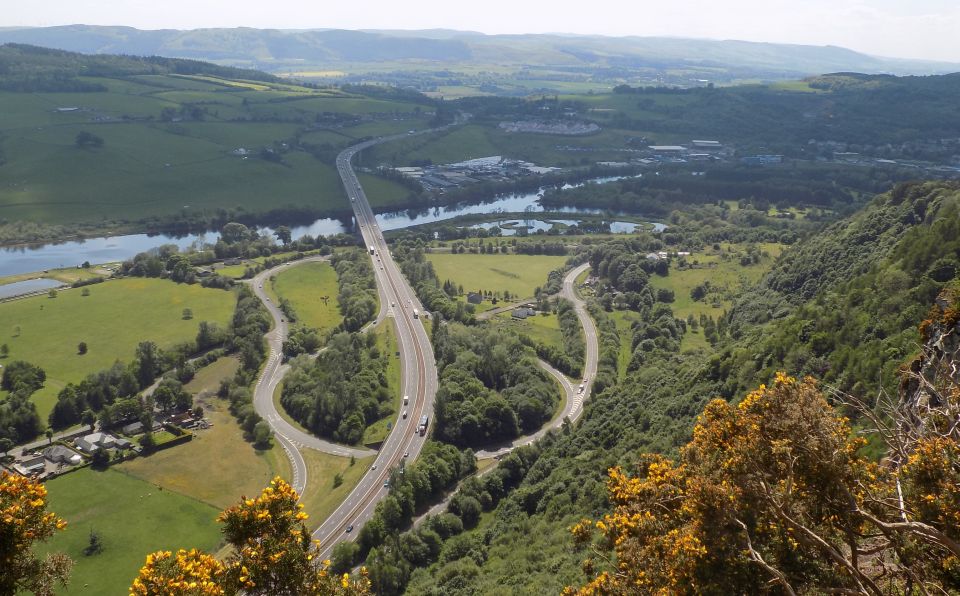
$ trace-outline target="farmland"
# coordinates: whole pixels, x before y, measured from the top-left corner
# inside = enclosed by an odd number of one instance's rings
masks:
[[[197,285],[179,285],[163,279],[128,278],[88,286],[89,295],[84,296],[81,289],[61,290],[54,299],[44,295],[0,304],[0,343],[6,343],[11,351],[7,361],[22,359],[42,367],[47,373],[46,385],[34,395],[41,418],[45,420],[55,402],[57,393],[66,383],[79,381],[88,374],[109,367],[117,360],[130,361],[140,341],[154,341],[162,348],[195,338],[199,321],[212,321],[224,328],[231,317],[235,298],[232,292],[203,288]],[[82,340],[89,347],[86,354],[79,354],[77,347]],[[193,312],[193,319],[184,319],[183,312],[187,307]]]
[[[321,262],[307,262],[286,268],[279,272],[271,283],[272,289],[275,296],[289,301],[296,315],[296,322],[326,332],[332,331],[343,321],[339,311],[337,273],[329,263]]]
[[[47,485],[51,510],[68,522],[68,527],[43,546],[41,552],[64,552],[74,560],[70,587],[60,593],[110,595],[125,593],[149,552],[190,548],[214,549],[221,541],[219,527],[215,520],[219,509],[112,469],[100,472],[85,468],[50,481]],[[85,556],[82,550],[88,545],[90,531],[100,534],[104,551],[99,555]]]
[[[328,158],[316,159],[300,142],[318,143],[312,135],[332,134],[325,141],[334,152],[360,138],[426,126],[427,118],[419,114],[429,106],[399,100],[376,98],[330,89],[312,89],[291,84],[226,79],[222,77],[165,74],[106,77],[77,77],[83,83],[103,85],[105,91],[50,93],[0,92],[0,147],[5,175],[0,187],[0,217],[8,221],[132,230],[184,221],[202,222],[226,214],[252,217],[269,213],[340,214],[349,208],[338,178]],[[77,141],[79,133],[90,133],[99,141],[84,145]],[[388,203],[397,195],[394,191],[381,199]]]
[[[433,253],[427,255],[441,281],[449,279],[455,284],[463,286],[465,292],[482,290],[496,292],[508,291],[511,295],[523,298],[533,297],[535,287],[545,285],[549,272],[562,266],[566,260],[565,256],[456,254],[448,253]]]

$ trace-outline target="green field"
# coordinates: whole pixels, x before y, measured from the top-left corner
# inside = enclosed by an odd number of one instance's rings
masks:
[[[68,528],[43,546],[42,552],[64,552],[75,561],[69,589],[60,592],[66,594],[90,594],[109,596],[124,594],[150,551],[184,548],[216,549],[221,540],[219,525],[214,521],[219,512],[217,508],[168,490],[163,490],[151,484],[112,469],[101,472],[86,468],[48,481],[50,509],[68,522]],[[91,529],[100,534],[104,550],[100,555],[85,556],[82,551],[88,544]]]
[[[489,323],[497,328],[518,334],[527,336],[534,341],[559,348],[563,347],[563,337],[559,327],[557,316],[553,313],[541,314],[521,320],[513,318],[509,312],[496,314]]]
[[[212,321],[224,328],[232,316],[235,299],[232,292],[145,278],[126,278],[88,286],[90,296],[83,296],[80,288],[60,291],[56,298],[41,296],[0,303],[0,343],[6,343],[10,349],[8,361],[24,359],[46,370],[47,379],[43,388],[34,395],[40,415],[45,421],[56,400],[56,395],[67,382],[79,382],[88,374],[108,367],[118,360],[129,362],[139,341],[154,341],[162,348],[195,338],[199,321]],[[79,355],[76,347],[80,341],[88,343],[88,353]],[[187,307],[193,311],[193,320],[183,320],[182,312]]]
[[[244,440],[242,431],[222,400],[214,397],[200,401],[205,411],[205,417],[213,423],[212,428],[194,430],[195,438],[187,443],[121,464],[114,469],[170,491],[176,492],[221,509],[228,507],[241,497],[258,494],[277,475],[283,476],[285,471],[273,469],[265,454],[256,452],[251,443]],[[275,444],[271,449],[281,452],[280,456],[286,458],[280,447]]]
[[[342,147],[359,138],[424,127],[426,119],[413,113],[423,107],[407,102],[353,95],[330,89],[316,90],[289,84],[236,81],[204,76],[145,75],[123,78],[80,77],[106,86],[108,91],[84,93],[0,93],[0,149],[5,160],[0,190],[0,218],[53,224],[120,225],[135,229],[150,218],[189,217],[223,208],[254,214],[292,206],[323,211],[345,210],[349,207],[334,168],[297,148],[296,137],[311,128],[321,112],[365,116],[363,121],[346,120],[339,129]],[[93,133],[104,141],[101,147],[79,148],[74,141],[81,131]],[[260,158],[260,151],[267,146],[283,153],[280,164]],[[203,110],[201,116],[183,116],[194,106]],[[246,157],[232,153],[241,147],[250,152]],[[163,109],[175,110],[174,116],[160,117]]]
[[[746,246],[723,243],[718,252],[711,249],[693,254],[686,259],[693,264],[692,268],[681,270],[672,267],[667,277],[652,275],[649,281],[654,288],[666,288],[675,291],[675,301],[670,305],[676,317],[685,319],[691,315],[697,318],[702,314],[718,319],[731,305],[734,297],[748,287],[758,282],[769,269],[782,249],[782,245],[770,243],[757,245],[766,255],[756,264],[741,266],[738,255]],[[687,330],[680,347],[685,350],[708,346],[701,330]],[[692,299],[690,293],[693,288],[707,281],[715,288],[705,299],[698,301]]]
[[[443,281],[449,279],[456,284],[463,286],[465,292],[484,290],[498,292],[508,291],[513,295],[522,298],[533,297],[535,287],[545,285],[549,271],[562,267],[568,258],[563,256],[521,255],[502,255],[433,253],[426,256],[433,265],[439,280]]]
[[[328,333],[342,322],[337,296],[338,292],[337,273],[330,264],[325,262],[308,262],[292,265],[279,272],[272,283],[272,289],[276,296],[289,300],[297,316],[297,322]]]

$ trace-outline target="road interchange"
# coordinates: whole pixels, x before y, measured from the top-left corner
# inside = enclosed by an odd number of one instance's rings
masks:
[[[329,558],[335,545],[342,540],[355,537],[349,530],[360,527],[371,518],[379,500],[389,493],[387,483],[393,470],[416,460],[427,439],[416,431],[422,414],[432,417],[437,386],[437,371],[431,343],[420,316],[428,316],[393,259],[370,205],[351,164],[354,155],[375,144],[409,136],[396,135],[367,141],[347,148],[338,155],[336,165],[351,203],[359,230],[371,257],[380,298],[380,311],[374,325],[389,317],[394,319],[401,362],[401,383],[403,394],[410,398],[405,418],[398,412],[393,429],[382,445],[371,467],[340,505],[313,533],[313,538],[318,541],[322,558]],[[274,328],[266,335],[270,355],[254,390],[254,408],[270,424],[278,443],[285,450],[293,469],[292,485],[301,494],[308,490],[306,465],[299,449],[308,448],[340,456],[366,457],[375,452],[368,449],[350,447],[323,440],[302,431],[289,423],[278,413],[272,395],[290,366],[282,363],[282,344],[289,330],[285,316],[263,291],[263,283],[284,265],[259,273],[252,281],[253,290],[266,307],[274,321]],[[518,439],[497,449],[477,452],[479,457],[496,457],[536,440],[549,430],[561,426],[566,418],[574,422],[582,413],[582,404],[589,394],[591,381],[595,375],[598,349],[596,331],[583,302],[574,292],[574,280],[588,265],[583,265],[570,272],[564,280],[562,295],[574,302],[586,339],[585,387],[581,392],[563,375],[542,361],[541,366],[557,379],[567,396],[565,409],[549,424],[536,433]],[[310,257],[309,260],[322,260],[326,257]]]

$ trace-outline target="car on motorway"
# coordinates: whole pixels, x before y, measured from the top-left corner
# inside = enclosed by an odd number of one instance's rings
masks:
[[[409,452],[405,452],[403,456],[404,460],[405,459],[409,457]]]
[[[371,467],[371,470],[375,470],[377,469],[377,465],[375,464],[374,463]]]
[[[385,488],[389,488],[389,480],[385,480],[383,485]]]
[[[345,531],[348,533],[352,532],[353,528],[354,528],[353,524],[351,524],[347,526]]]

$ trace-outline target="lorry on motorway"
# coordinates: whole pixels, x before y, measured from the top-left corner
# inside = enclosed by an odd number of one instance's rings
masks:
[[[414,308],[413,311],[413,318],[418,319],[419,317],[419,313],[418,309]]]
[[[370,246],[369,249],[370,254],[373,255],[375,254],[375,248],[374,246]]]
[[[428,426],[429,418],[427,415],[422,415],[420,419],[418,427],[418,431],[420,436],[425,436],[426,431]]]
[[[403,398],[403,405],[406,406],[408,405],[409,401],[409,397],[408,395],[404,395]]]

